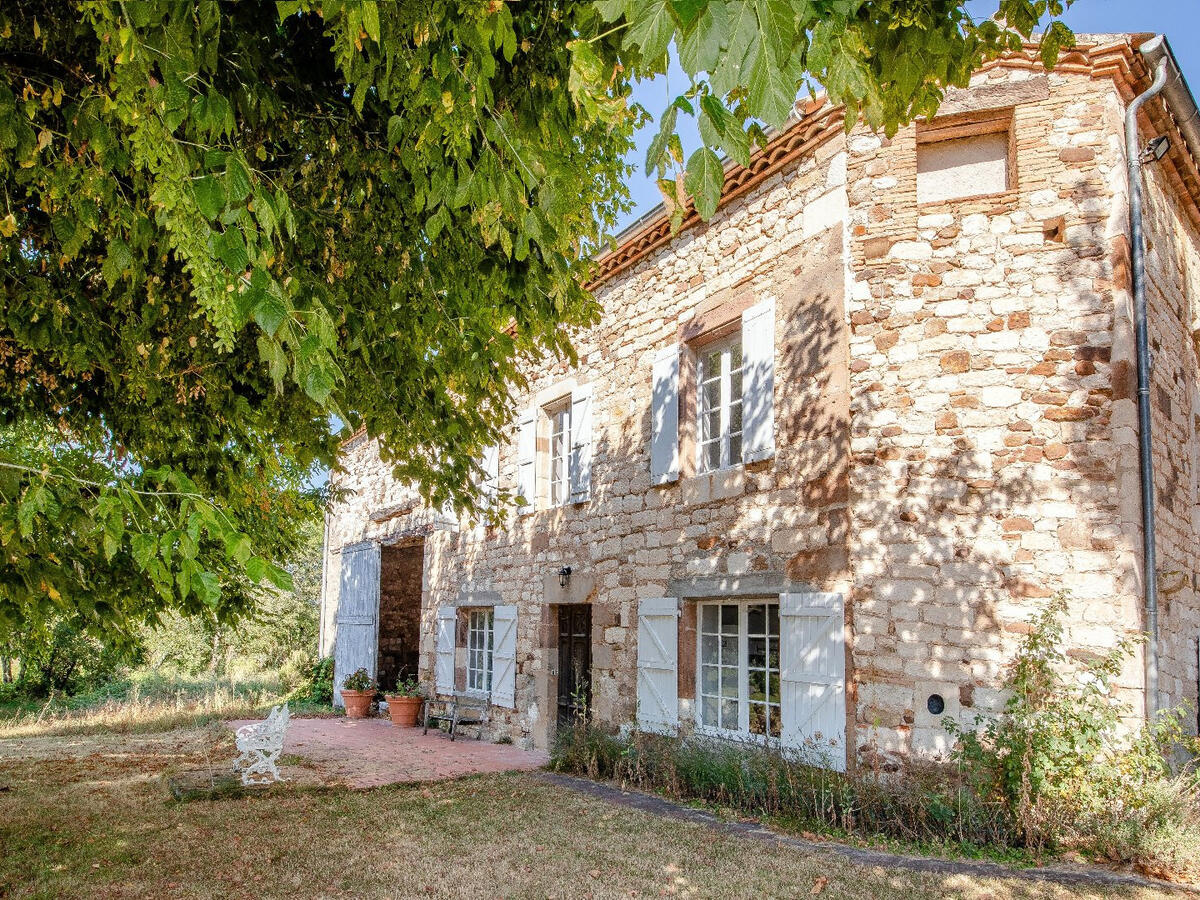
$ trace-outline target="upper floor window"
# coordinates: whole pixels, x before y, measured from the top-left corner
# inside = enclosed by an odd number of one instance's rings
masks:
[[[704,472],[728,467],[742,461],[742,410],[743,368],[742,337],[740,331],[731,337],[700,350],[698,364],[698,383],[697,416],[699,429],[697,471]]]
[[[591,471],[592,405],[593,392],[591,385],[581,385],[549,401],[538,399],[520,419],[517,438],[517,494],[524,499],[518,509],[523,515],[539,508],[555,507],[584,502],[590,498]]]
[[[572,460],[571,447],[571,407],[569,397],[545,410],[549,434],[548,462],[549,466],[549,501],[551,506],[563,505],[569,502],[571,497]]]
[[[1013,110],[1009,108],[939,118],[917,126],[917,201],[921,204],[935,203],[949,200],[1000,194],[1016,187],[1015,154],[1013,143]]]
[[[494,631],[493,609],[488,608],[472,609],[468,616],[467,643],[467,687],[471,692],[490,693],[492,686]]]

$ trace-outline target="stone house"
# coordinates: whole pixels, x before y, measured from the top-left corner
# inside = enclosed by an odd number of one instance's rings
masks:
[[[811,102],[744,169],[730,164],[721,209],[707,224],[692,216],[675,235],[660,211],[633,225],[600,263],[594,287],[603,321],[574,337],[578,366],[550,362],[534,374],[511,440],[486,461],[491,476],[529,500],[499,528],[472,527],[425,508],[384,469],[366,432],[347,440],[336,484],[352,493],[327,514],[321,653],[336,655],[337,679],[363,664],[389,683],[404,666],[437,692],[489,693],[495,709],[491,735],[545,748],[584,704],[598,723],[774,743],[816,754],[833,767],[943,753],[949,743],[940,721],[998,709],[1005,663],[1045,597],[1069,589],[1071,652],[1100,651],[1146,629],[1123,111],[1153,76],[1137,48],[1150,35],[1087,35],[1048,73],[1031,50],[988,64],[965,90],[952,90],[938,115],[885,138],[857,126],[846,134],[841,107]],[[1166,134],[1171,149],[1144,169],[1160,603],[1158,655],[1160,705],[1197,701],[1200,622],[1200,374],[1194,328],[1200,309],[1200,186],[1194,128],[1160,96],[1142,107],[1141,141]],[[1120,689],[1140,717],[1146,684],[1141,649],[1122,674]]]

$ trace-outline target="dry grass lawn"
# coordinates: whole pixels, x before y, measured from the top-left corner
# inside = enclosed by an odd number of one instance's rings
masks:
[[[168,798],[164,774],[231,758],[229,733],[214,728],[139,735],[92,735],[10,738],[0,741],[0,897],[625,897],[632,896],[747,897],[930,898],[1125,897],[1143,900],[1180,894],[1128,888],[1066,888],[1017,880],[992,880],[865,867],[829,855],[809,853],[715,833],[712,829],[613,806],[525,775],[482,776],[429,786],[411,785],[363,792],[284,785],[263,796],[177,804]]]

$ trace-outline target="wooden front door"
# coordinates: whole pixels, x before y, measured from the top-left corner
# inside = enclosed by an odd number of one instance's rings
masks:
[[[559,606],[558,630],[559,665],[558,670],[558,722],[560,726],[569,726],[586,713],[591,701],[591,608],[589,604],[573,604]]]

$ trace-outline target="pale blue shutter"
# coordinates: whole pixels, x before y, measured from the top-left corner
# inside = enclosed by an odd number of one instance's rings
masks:
[[[743,386],[743,440],[742,445],[743,461],[748,463],[769,458],[775,453],[773,404],[774,370],[775,305],[773,300],[767,300],[744,311],[742,317]]]
[[[664,484],[678,480],[680,474],[679,457],[679,395],[680,345],[674,344],[658,354],[653,362],[652,373],[651,418],[652,425],[651,446],[651,479],[653,484]]]
[[[846,738],[844,603],[841,593],[785,593],[780,595],[780,678],[782,731],[781,744],[808,763],[843,771],[847,760]]]

